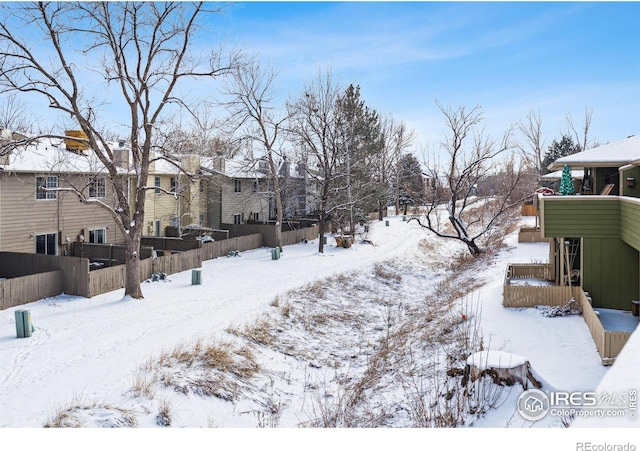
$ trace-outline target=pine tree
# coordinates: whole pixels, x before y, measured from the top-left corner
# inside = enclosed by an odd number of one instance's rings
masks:
[[[563,170],[561,181],[560,190],[561,195],[571,195],[575,194],[575,191],[571,175],[570,169],[568,165],[564,165]]]

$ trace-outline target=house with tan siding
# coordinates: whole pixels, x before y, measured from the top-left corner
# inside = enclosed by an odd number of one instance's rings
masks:
[[[4,251],[58,255],[66,255],[71,242],[104,243],[122,243],[122,237],[113,217],[99,203],[114,205],[115,199],[109,178],[95,156],[85,149],[69,149],[63,139],[43,139],[24,147],[15,149],[0,158],[0,250]],[[89,203],[81,203],[72,189],[77,189],[87,196]]]
[[[179,230],[183,227],[194,224],[206,227],[207,217],[207,201],[206,180],[200,174],[201,157],[194,155],[183,155],[172,162],[165,159],[158,159],[150,164],[149,177],[146,185],[158,187],[147,191],[145,202],[145,216],[146,228],[145,233],[150,236],[166,236],[166,227],[173,227]]]

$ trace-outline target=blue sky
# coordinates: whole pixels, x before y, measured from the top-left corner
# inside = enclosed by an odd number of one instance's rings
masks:
[[[571,113],[576,124],[583,124],[585,107],[593,111],[591,138],[603,144],[640,133],[640,3],[632,2],[281,2],[232,2],[225,15],[216,17],[212,25],[228,42],[239,45],[249,53],[257,52],[262,60],[280,70],[279,87],[281,98],[295,95],[321,70],[330,69],[339,82],[359,84],[365,102],[383,114],[391,114],[416,130],[416,145],[432,146],[440,141],[444,130],[442,116],[435,104],[435,100],[452,107],[481,105],[485,116],[487,131],[498,137],[507,125],[524,118],[529,110],[540,112],[548,145],[566,130],[566,115]]]

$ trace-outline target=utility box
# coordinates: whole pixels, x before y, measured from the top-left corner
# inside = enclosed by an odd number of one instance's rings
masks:
[[[387,219],[385,222],[385,226],[389,226],[389,222]]]
[[[201,283],[201,270],[199,269],[193,269],[192,272],[192,285],[200,285]]]
[[[31,337],[34,330],[31,319],[30,311],[26,310],[15,310],[15,317],[17,338],[24,338]]]
[[[272,252],[272,260],[276,260],[280,258],[280,250],[277,246],[276,248],[273,248],[271,252]]]

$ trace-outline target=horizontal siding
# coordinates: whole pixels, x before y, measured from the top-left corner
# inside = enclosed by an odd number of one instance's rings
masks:
[[[87,235],[89,229],[102,228],[107,228],[107,240],[116,243],[123,242],[122,237],[111,215],[104,209],[96,205],[82,204],[74,194],[66,192],[58,192],[58,199],[40,200],[35,200],[35,174],[2,174],[0,194],[0,248],[4,251],[31,253],[35,251],[35,238],[31,235],[62,232],[62,244],[67,243],[67,236],[71,242],[76,240],[83,229]],[[58,246],[60,251],[64,246]],[[60,187],[64,186],[61,180]]]
[[[623,200],[621,203],[621,237],[623,241],[638,250],[640,250],[640,201]]]
[[[545,237],[588,237],[619,238],[621,225],[620,212],[620,204],[617,198],[601,198],[581,196],[571,196],[571,198],[563,197],[549,197],[543,198],[543,207],[541,211],[541,222]]]
[[[234,179],[231,179],[222,186],[222,194],[221,223],[228,223],[233,224],[234,220],[234,214],[243,214],[244,221],[250,220],[253,213],[260,213],[260,220],[268,219],[269,205],[268,195],[259,193],[254,193],[253,188],[253,180],[249,179],[241,179],[241,193],[234,192]]]

